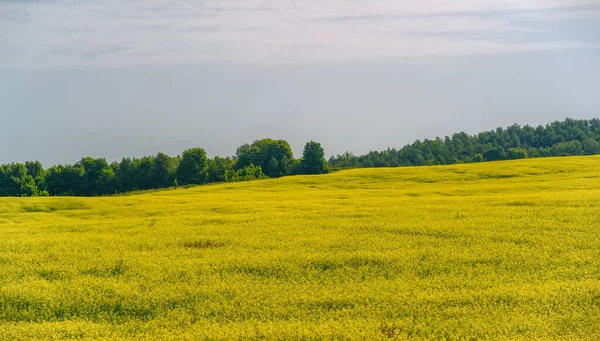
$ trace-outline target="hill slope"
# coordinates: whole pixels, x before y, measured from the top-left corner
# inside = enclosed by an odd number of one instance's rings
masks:
[[[224,184],[119,197],[85,198],[0,198],[0,340],[39,339],[232,339],[236,338],[277,339],[362,339],[400,338],[495,339],[598,339],[600,330],[600,156],[524,160],[449,166],[351,170],[320,176],[302,176],[244,183]]]

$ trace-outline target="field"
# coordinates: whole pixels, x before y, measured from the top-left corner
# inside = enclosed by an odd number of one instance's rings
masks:
[[[0,340],[106,339],[175,340],[289,339],[308,340],[384,339],[509,340],[530,339],[600,340],[600,156],[539,159],[449,166],[348,170],[320,176],[305,176],[97,198],[0,198]]]

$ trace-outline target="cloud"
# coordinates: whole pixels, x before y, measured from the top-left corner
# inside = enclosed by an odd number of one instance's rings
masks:
[[[306,0],[302,1],[280,0],[207,0],[203,1],[129,0],[92,1],[88,0],[14,1],[0,0],[0,68],[63,67],[107,67],[142,64],[211,61],[226,61],[260,63],[276,63],[367,58],[385,58],[430,55],[483,54],[548,49],[572,48],[597,44],[597,41],[565,39],[547,32],[542,32],[536,23],[557,20],[594,20],[600,11],[600,0],[513,0],[500,2],[489,0]]]

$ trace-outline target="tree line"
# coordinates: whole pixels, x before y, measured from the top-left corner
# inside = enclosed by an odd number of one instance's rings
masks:
[[[418,140],[399,149],[392,148],[382,151],[372,151],[359,157],[348,152],[331,157],[327,163],[321,144],[311,141],[305,144],[302,158],[295,160],[288,141],[265,138],[238,147],[234,156],[208,158],[203,148],[193,148],[183,151],[180,156],[172,157],[162,153],[140,158],[124,158],[119,162],[108,163],[105,159],[86,157],[72,165],[57,165],[45,170],[39,161],[0,165],[0,196],[29,196],[62,195],[85,196],[107,195],[137,190],[143,190],[223,182],[245,181],[301,174],[321,174],[333,170],[351,168],[412,166],[451,164],[539,157],[600,154],[600,119],[583,120],[567,119],[535,127],[515,125],[472,135],[462,132],[441,138]]]
[[[240,146],[233,157],[216,157],[209,159],[203,148],[193,148],[183,151],[180,156],[173,157],[159,152],[156,156],[147,156],[140,158],[124,158],[119,162],[108,163],[104,158],[85,157],[74,164],[58,165],[45,169],[39,161],[30,161],[23,163],[4,164],[0,166],[0,196],[93,196],[114,194],[137,190],[143,190],[223,182],[245,181],[299,174],[320,174],[328,171],[323,148],[319,143],[312,141],[305,144],[302,158],[294,159],[290,145],[285,140],[275,140],[267,138]]]
[[[382,151],[372,151],[364,155],[358,156],[348,152],[330,157],[328,164],[334,169],[355,168],[436,165],[517,159],[532,157],[591,155],[600,153],[600,119],[585,120],[567,119],[563,121],[556,121],[543,126],[532,127],[528,125],[522,126],[515,124],[506,128],[501,128],[472,135],[462,132],[441,138],[418,140],[399,149],[392,148]]]

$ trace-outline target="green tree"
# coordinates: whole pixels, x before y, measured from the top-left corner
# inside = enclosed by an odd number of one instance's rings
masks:
[[[205,150],[201,148],[194,148],[183,151],[180,163],[177,172],[178,183],[184,185],[189,184],[202,184],[207,182],[208,160]]]
[[[132,159],[135,165],[134,167],[136,171],[135,174],[135,187],[140,190],[142,190],[154,188],[154,181],[153,181],[155,170],[154,171],[155,161],[155,157],[151,156],[145,156],[139,159]]]
[[[476,153],[472,159],[473,162],[483,162],[485,160],[482,154],[478,153],[477,155]]]
[[[324,151],[322,147],[318,142],[310,141],[305,144],[303,153],[303,157],[301,161],[302,166],[304,173],[309,174],[319,174],[326,173],[328,169],[327,163],[324,156]]]
[[[45,179],[46,187],[50,195],[85,195],[85,169],[80,163],[75,165],[58,165],[48,169]]]
[[[249,181],[269,178],[263,172],[261,166],[255,166],[251,164],[251,165],[245,167],[241,169],[235,170],[228,170],[225,175],[225,179],[229,182]]]
[[[207,172],[207,182],[210,183],[219,182],[223,182],[227,181],[226,178],[226,173],[229,171],[234,169],[235,165],[235,160],[229,157],[223,158],[218,156],[213,159],[209,161]]]
[[[137,165],[132,159],[128,158],[123,158],[117,167],[113,167],[115,174],[115,180],[118,193],[119,192],[125,192],[134,190],[138,189],[135,179],[136,174],[137,170]]]
[[[524,149],[520,148],[509,148],[506,153],[506,158],[511,160],[514,159],[520,159],[527,158],[527,153]]]
[[[506,154],[504,150],[501,146],[497,146],[492,148],[485,152],[483,156],[486,161],[491,161],[502,160],[506,159]]]
[[[107,194],[108,189],[103,187],[107,184],[107,180],[105,179],[100,180],[101,177],[105,177],[107,175],[103,175],[107,169],[111,169],[110,166],[104,158],[100,158],[84,157],[76,165],[82,166],[84,170],[84,176],[83,187],[81,195],[89,196]]]
[[[43,190],[45,185],[44,180],[44,179],[46,172],[42,165],[39,161],[28,161],[26,162],[25,163],[25,168],[27,169],[27,173],[31,176],[32,176],[38,189]]]
[[[33,177],[28,173],[25,165],[20,163],[12,163],[14,164],[0,166],[0,196],[38,196],[40,193]]]
[[[158,153],[154,160],[152,168],[151,188],[165,188],[171,186],[173,182],[175,176],[176,170],[173,159],[169,156],[163,153]]]
[[[251,165],[260,166],[266,175],[270,177],[278,177],[289,174],[291,170],[293,162],[293,154],[289,143],[283,140],[274,140],[266,137],[265,139],[257,140],[250,144],[245,144],[239,147],[236,152],[236,170],[242,169]]]

